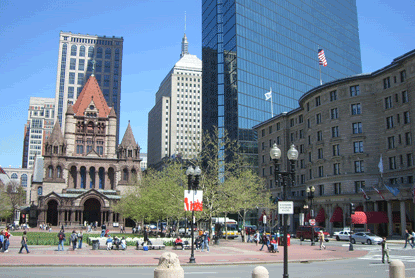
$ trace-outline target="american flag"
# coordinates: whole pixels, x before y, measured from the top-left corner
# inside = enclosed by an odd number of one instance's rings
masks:
[[[0,174],[6,174],[7,175],[3,169],[3,168],[0,167]]]
[[[327,62],[325,56],[324,51],[323,49],[319,49],[318,51],[319,65],[323,65],[325,67],[327,66]]]
[[[385,200],[384,196],[383,196],[379,190],[373,186],[372,186],[375,191],[380,195],[383,200]]]
[[[365,192],[363,188],[360,188],[360,189],[362,192],[363,196],[365,199],[366,200],[370,200],[370,198]]]

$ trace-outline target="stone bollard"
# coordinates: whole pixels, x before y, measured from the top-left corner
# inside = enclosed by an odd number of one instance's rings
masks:
[[[252,278],[269,278],[269,273],[267,269],[265,267],[261,266],[256,266],[258,267],[255,267],[252,273]]]
[[[177,254],[170,252],[165,252],[160,257],[158,266],[154,271],[154,278],[184,278],[184,271],[180,264]]]
[[[405,278],[405,267],[401,260],[392,260],[390,264],[389,265],[389,277],[392,278]]]

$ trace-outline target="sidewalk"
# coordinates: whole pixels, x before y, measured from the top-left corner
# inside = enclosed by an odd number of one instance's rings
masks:
[[[77,249],[73,251],[65,245],[65,251],[57,251],[57,246],[28,246],[30,252],[28,255],[24,249],[22,254],[18,254],[20,247],[20,237],[12,237],[8,253],[0,253],[0,266],[104,266],[108,267],[113,266],[157,266],[161,254],[165,252],[173,252],[178,255],[182,266],[196,264],[188,264],[191,250],[172,250],[172,247],[168,247],[164,250],[153,250],[147,251],[137,250],[132,246],[128,246],[126,251],[113,250],[107,251],[104,249],[96,250],[92,250],[91,246],[84,245],[82,249]],[[254,243],[243,243],[239,240],[220,241],[220,245],[210,245],[210,252],[195,250],[194,253],[197,265],[247,264],[283,263],[283,246],[279,247],[279,253],[270,253],[267,251],[259,251],[261,245],[256,246]],[[369,251],[357,250],[350,252],[347,247],[337,246],[332,246],[328,242],[326,250],[320,250],[318,244],[314,246],[307,244],[300,245],[294,244],[288,247],[288,262],[320,261],[344,259],[360,257],[366,255]]]

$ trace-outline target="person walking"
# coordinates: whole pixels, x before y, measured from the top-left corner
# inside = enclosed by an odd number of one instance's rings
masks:
[[[75,230],[74,229],[70,237],[73,248],[74,251],[76,249],[77,241],[77,234]]]
[[[105,222],[104,222],[101,227],[101,231],[102,229],[101,233],[101,237],[104,237],[106,233],[106,227]]]
[[[209,248],[209,235],[207,230],[206,230],[203,235],[203,240],[201,250],[202,253],[204,251],[204,247],[206,247],[208,253],[210,251]]]
[[[268,249],[269,243],[269,239],[264,230],[264,233],[262,237],[262,245],[260,249],[261,252],[263,248],[265,245]]]
[[[260,236],[259,232],[257,229],[256,232],[254,235],[254,241],[256,244],[257,247],[259,242]]]
[[[78,247],[78,249],[82,249],[83,236],[83,232],[81,231],[80,231],[77,236],[79,240]]]
[[[407,229],[405,231],[405,244],[403,248],[406,248],[408,243],[409,243],[409,244],[413,249],[414,247],[414,246],[411,242],[412,235],[409,233]]]
[[[19,253],[20,255],[22,252],[23,248],[25,248],[27,253],[30,253],[27,246],[27,234],[26,236],[27,232],[25,231],[24,231],[22,236],[21,243],[21,247]]]
[[[9,231],[9,227],[8,229],[7,227],[4,233],[3,248],[3,252],[6,253],[8,252],[9,244],[9,239],[11,235]]]
[[[120,233],[124,233],[123,225],[120,225]]]
[[[58,247],[58,251],[64,251],[64,247],[65,235],[63,230],[61,230],[58,234],[58,241],[59,239]],[[60,247],[62,247],[62,250],[60,250]]]
[[[325,247],[324,242],[325,240],[323,230],[321,230],[319,234],[320,250],[322,250],[322,248],[326,249],[326,245]]]
[[[390,263],[389,252],[388,246],[386,241],[386,237],[383,237],[383,241],[381,242],[382,250],[382,263],[385,263],[384,259],[385,255],[387,258],[387,262]]]

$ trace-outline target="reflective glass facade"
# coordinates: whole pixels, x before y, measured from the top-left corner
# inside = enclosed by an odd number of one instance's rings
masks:
[[[203,130],[211,130],[215,126],[228,131],[231,138],[239,141],[245,153],[255,156],[257,152],[256,133],[250,128],[272,117],[270,100],[266,101],[264,94],[272,88],[273,111],[275,115],[298,107],[298,100],[304,93],[320,84],[320,71],[317,54],[319,48],[324,49],[328,65],[327,67],[321,67],[321,79],[324,83],[355,74],[361,73],[361,61],[356,4],[355,0],[204,0],[202,4],[202,42],[203,80]],[[252,162],[256,164],[256,158],[252,157]]]

